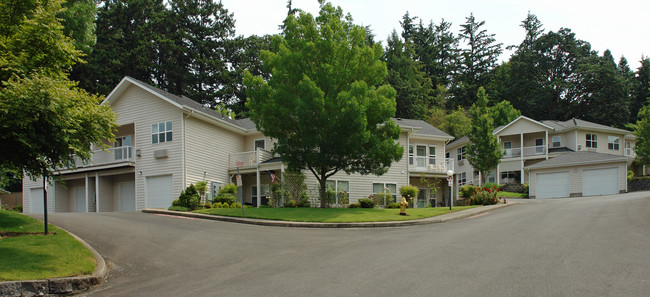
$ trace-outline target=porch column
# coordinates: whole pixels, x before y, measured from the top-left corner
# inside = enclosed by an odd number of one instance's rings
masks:
[[[524,140],[523,137],[523,133],[520,133],[520,184],[523,184],[524,182],[524,169],[523,171],[524,165],[524,159],[523,161],[524,153],[524,149],[523,144]]]
[[[256,187],[257,201],[257,208],[259,208],[261,203],[261,184],[260,177],[259,162],[260,160],[259,155],[260,151],[259,149],[255,151],[256,157],[257,166],[256,175],[256,183],[257,189]]]
[[[285,169],[284,164],[285,163],[281,162],[281,182],[284,182],[284,175]],[[280,206],[282,201],[283,204],[285,200],[284,194],[284,191],[280,191],[282,192],[281,201],[281,203],[279,200],[277,203],[277,207],[281,207]]]
[[[545,133],[545,139],[546,137],[545,143],[546,159],[547,161],[548,159],[548,130],[546,130]]]
[[[482,175],[480,171],[479,170],[478,179],[479,179],[478,182],[479,187],[482,186]]]
[[[85,175],[85,197],[86,203],[85,208],[85,212],[88,212],[89,210],[88,200],[89,192],[89,177],[87,172]]]
[[[96,210],[97,214],[100,210],[99,203],[99,176],[97,171],[95,174],[95,192]]]
[[[500,183],[500,173],[499,168],[500,170],[500,163],[501,163],[500,161],[497,165],[496,174],[496,182],[498,186]],[[500,141],[500,137],[497,137],[497,141],[499,145],[499,150],[502,150],[501,147]]]

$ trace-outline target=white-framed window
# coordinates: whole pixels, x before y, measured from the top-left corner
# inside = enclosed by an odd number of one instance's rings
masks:
[[[631,142],[627,141],[625,141],[625,154],[626,156],[630,156],[632,155],[632,151]]]
[[[586,134],[586,147],[589,148],[597,148],[597,135],[595,134]]]
[[[431,165],[435,165],[436,163],[436,147],[432,145],[430,145],[429,148],[429,164]]]
[[[172,141],[172,121],[167,121],[165,122],[160,122],[152,125],[152,144],[170,142]]]
[[[426,167],[426,151],[427,147],[424,145],[417,145],[416,148],[416,167],[418,167],[423,168],[421,167]]]
[[[382,193],[387,193],[389,190],[393,198],[393,201],[396,202],[397,194],[397,185],[393,183],[373,183],[373,194]]]
[[[561,136],[553,136],[552,139],[552,147],[556,148],[557,147],[561,147]]]
[[[254,141],[254,149],[255,151],[259,149],[266,149],[265,146],[265,139],[258,139]]]
[[[458,174],[458,185],[461,186],[465,185],[467,182],[467,176],[466,172],[461,172],[463,173]]]
[[[545,152],[544,149],[544,139],[542,138],[537,138],[539,139],[535,139],[535,152],[536,154],[540,154]]]
[[[464,146],[457,149],[457,160],[464,160],[465,158],[465,148]]]
[[[615,136],[608,136],[608,149],[611,150],[619,150],[620,148],[620,138]]]
[[[132,151],[131,147],[132,145],[132,140],[131,135],[127,135],[127,136],[116,137],[114,144],[114,154],[115,160],[119,160],[130,159],[132,156]]]
[[[414,150],[413,145],[409,145],[408,149],[409,149],[408,153],[409,159],[409,165],[413,165],[414,163]]]
[[[342,196],[341,192],[345,192],[349,193],[349,181],[335,180],[327,180],[326,183],[327,187],[331,188],[335,190],[337,194],[336,193],[335,203],[339,205],[339,200]]]

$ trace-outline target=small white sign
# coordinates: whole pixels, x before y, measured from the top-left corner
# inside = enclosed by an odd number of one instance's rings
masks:
[[[448,178],[448,184],[450,187],[453,186],[453,178],[454,177],[450,176]]]
[[[448,184],[450,187],[453,186],[453,181],[450,180],[448,183]]]
[[[236,175],[236,182],[238,187],[241,187],[242,185],[242,180],[241,175]]]

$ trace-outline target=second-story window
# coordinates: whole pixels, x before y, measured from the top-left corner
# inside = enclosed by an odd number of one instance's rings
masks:
[[[436,163],[436,147],[434,146],[429,146],[429,164],[431,165],[435,165]]]
[[[620,146],[620,141],[619,137],[613,136],[608,136],[608,149],[611,150],[619,150]]]
[[[160,122],[152,125],[152,144],[168,142],[172,142],[172,121],[167,121],[165,122]]]
[[[465,158],[464,153],[465,155],[465,148],[464,146],[457,149],[457,160],[464,160]]]
[[[561,147],[561,136],[553,136],[552,139],[552,145],[554,148],[557,147]]]
[[[586,134],[586,147],[589,148],[597,148],[597,135],[595,134]]]
[[[263,149],[265,149],[265,140],[263,139],[257,139],[259,140],[255,140],[254,145],[254,150]]]

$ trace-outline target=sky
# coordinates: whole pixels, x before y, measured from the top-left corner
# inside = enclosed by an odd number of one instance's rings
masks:
[[[426,25],[431,21],[438,24],[442,18],[451,23],[453,32],[457,35],[466,17],[473,13],[477,21],[485,21],[484,29],[490,34],[495,34],[496,41],[504,44],[504,52],[500,60],[507,60],[512,52],[505,50],[507,45],[517,45],[523,40],[524,31],[520,24],[529,11],[537,16],[546,31],[557,31],[561,28],[570,28],[577,38],[589,42],[594,50],[601,54],[608,48],[617,62],[624,55],[633,70],[637,69],[642,55],[650,56],[650,0],[619,0],[615,1],[589,0],[458,0],[453,1],[441,0],[332,0],[331,3],[342,8],[345,14],[350,13],[356,24],[365,26],[370,25],[377,41],[384,41],[393,30],[401,31],[400,21],[407,10],[411,16],[418,16]],[[279,33],[278,26],[287,15],[287,0],[221,0],[225,8],[232,12],[236,21],[236,34],[247,36]],[[319,9],[318,0],[293,0],[293,7],[317,15]]]

